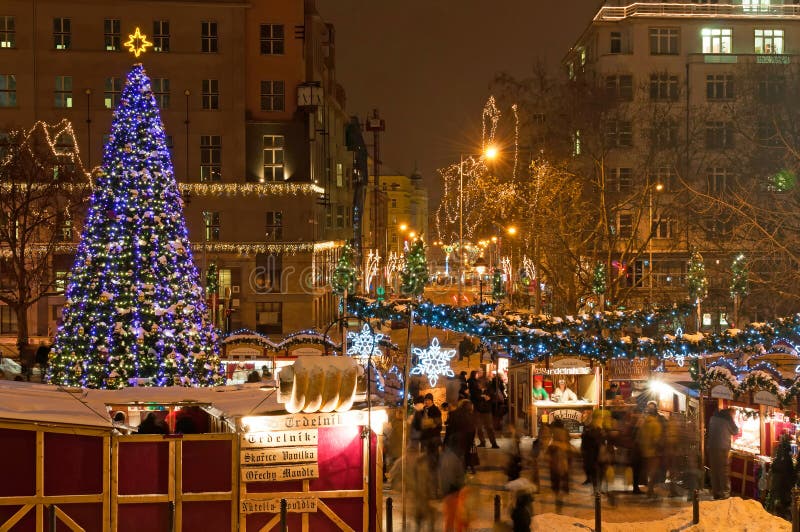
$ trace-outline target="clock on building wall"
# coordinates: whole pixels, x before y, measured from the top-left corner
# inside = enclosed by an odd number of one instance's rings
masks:
[[[307,85],[299,85],[297,93],[297,106],[304,107],[321,106],[323,98],[323,90],[321,86],[305,84]]]

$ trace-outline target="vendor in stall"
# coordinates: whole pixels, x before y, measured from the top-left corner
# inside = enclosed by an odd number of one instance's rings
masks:
[[[541,400],[549,400],[549,395],[543,387],[543,377],[540,375],[535,375],[534,379],[532,391],[532,398],[534,401]]]
[[[573,402],[578,401],[578,397],[571,389],[567,387],[566,381],[564,379],[560,379],[556,389],[553,393],[551,399],[555,402]]]

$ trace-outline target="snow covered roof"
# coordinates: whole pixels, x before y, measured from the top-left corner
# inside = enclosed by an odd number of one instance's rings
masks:
[[[162,404],[188,402],[209,404],[227,418],[249,415],[258,415],[285,410],[277,401],[277,390],[264,388],[259,384],[250,384],[209,388],[173,387],[135,387],[116,390],[68,389],[49,385],[0,380],[0,420],[9,420],[42,423],[54,423],[111,429],[113,425],[106,405],[142,402]]]

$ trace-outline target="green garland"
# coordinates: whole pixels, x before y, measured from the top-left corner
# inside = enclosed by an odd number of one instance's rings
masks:
[[[705,298],[707,294],[708,282],[702,257],[698,250],[694,250],[691,255],[687,275],[687,281],[689,296],[692,301],[699,301]]]
[[[735,299],[737,296],[741,298],[748,294],[748,272],[745,257],[743,254],[739,254],[734,260],[731,267],[732,277],[730,288],[730,294],[732,299]]]
[[[331,285],[333,292],[337,295],[342,296],[346,292],[354,295],[358,278],[357,270],[354,264],[354,254],[351,246],[348,242],[343,248],[331,278]]]
[[[599,261],[594,267],[592,283],[592,293],[596,295],[602,295],[606,293],[607,287],[606,265]]]

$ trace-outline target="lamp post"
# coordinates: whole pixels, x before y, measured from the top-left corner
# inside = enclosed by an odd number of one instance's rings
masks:
[[[483,276],[487,268],[487,263],[485,259],[481,256],[476,260],[474,265],[475,269],[478,273],[479,277],[479,303],[483,303]]]
[[[464,285],[464,265],[465,261],[464,248],[463,221],[463,180],[464,176],[463,172],[464,154],[461,153],[459,163],[459,267],[458,304],[460,307],[462,301]],[[498,151],[496,147],[489,145],[484,149],[483,153],[479,154],[479,157],[489,160],[495,159],[498,155]]]

